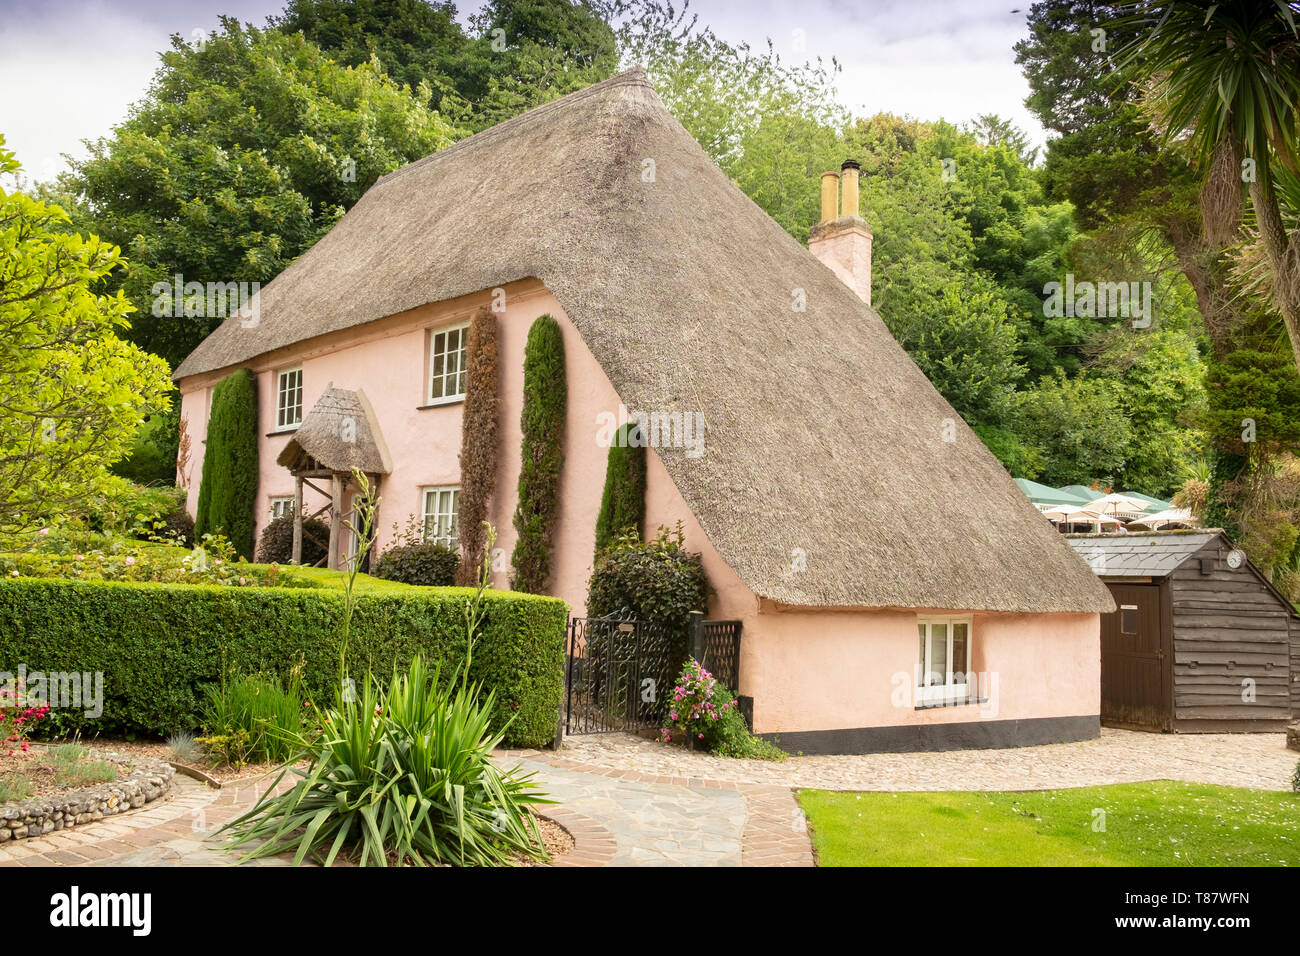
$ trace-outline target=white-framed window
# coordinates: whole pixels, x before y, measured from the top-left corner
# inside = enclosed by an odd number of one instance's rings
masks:
[[[277,379],[276,430],[291,430],[297,428],[302,419],[303,388],[302,371],[301,367],[278,371]]]
[[[288,515],[293,514],[294,504],[294,496],[275,496],[270,498],[270,516],[272,520]]]
[[[440,404],[459,400],[464,397],[466,386],[466,341],[468,325],[463,324],[431,332],[429,338],[429,384],[427,398],[427,404]]]
[[[454,547],[458,545],[458,523],[459,487],[454,486],[424,488],[422,495],[422,517],[423,539]]]
[[[972,616],[918,616],[919,652],[917,670],[917,702],[963,699],[974,692],[974,681],[970,680],[973,633]]]

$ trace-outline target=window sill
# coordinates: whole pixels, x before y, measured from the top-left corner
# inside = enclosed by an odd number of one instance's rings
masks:
[[[465,400],[465,395],[460,395],[453,397],[435,400],[429,403],[417,406],[415,410],[425,410],[463,403]]]
[[[914,710],[925,710],[984,704],[988,702],[988,697],[962,696],[949,698],[938,698],[919,702],[914,706]]]
[[[265,437],[271,438],[295,433],[300,426],[298,424],[293,426],[275,430],[267,433]]]

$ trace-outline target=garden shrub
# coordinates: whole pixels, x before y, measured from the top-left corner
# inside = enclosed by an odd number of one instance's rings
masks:
[[[542,315],[531,326],[525,347],[521,450],[521,470],[518,485],[518,502],[513,521],[518,536],[512,556],[512,589],[535,593],[543,591],[550,575],[550,547],[559,494],[559,481],[564,458],[563,449],[567,394],[563,337],[558,323],[549,315]]]
[[[661,526],[655,539],[642,542],[638,534],[620,534],[611,546],[598,554],[589,584],[587,610],[589,618],[617,614],[663,626],[670,635],[679,661],[685,659],[691,611],[706,611],[709,587],[699,554],[688,553],[684,547],[684,537],[680,525],[674,533]]]
[[[156,536],[165,540],[170,541],[181,547],[193,547],[195,540],[195,522],[186,509],[182,506],[167,513],[162,519],[162,527],[157,529]]]
[[[261,563],[271,563],[288,564],[292,562],[292,551],[294,527],[294,515],[288,514],[273,519],[263,531],[258,543],[257,560]],[[328,555],[329,525],[317,519],[304,517],[303,524],[301,565],[312,567]]]
[[[680,740],[695,749],[706,749],[719,755],[744,759],[783,760],[786,754],[769,742],[751,734],[738,708],[738,702],[726,687],[691,657],[682,668],[667,704],[667,713],[660,739],[664,742]]]
[[[15,672],[21,662],[31,671],[103,672],[104,714],[98,719],[85,718],[80,710],[59,710],[70,724],[90,731],[160,734],[190,730],[202,724],[203,686],[219,683],[226,674],[262,674],[286,682],[298,667],[309,701],[332,701],[337,685],[344,595],[334,589],[153,584],[16,578],[0,581],[0,671]],[[563,682],[563,661],[567,606],[557,598],[488,591],[483,598],[484,620],[475,644],[469,678],[496,692],[491,726],[501,728],[513,716],[506,741],[520,746],[539,746],[553,740]],[[359,688],[368,670],[384,673],[419,654],[449,670],[465,658],[465,604],[473,589],[449,588],[435,591],[356,594],[347,661]]]
[[[430,541],[393,545],[382,553],[371,570],[373,576],[388,580],[414,585],[445,587],[454,584],[458,566],[461,562],[459,550],[450,546]]]
[[[645,505],[647,456],[643,433],[638,423],[630,422],[620,427],[609,449],[606,478],[595,533],[595,550],[597,555],[611,544],[619,534],[630,531],[640,538],[645,514]]]
[[[238,561],[229,543],[220,535],[206,535],[201,545],[191,550],[168,546],[94,536],[90,543],[98,543],[102,547],[83,551],[63,547],[50,551],[41,546],[29,551],[0,555],[0,575],[7,577],[57,578],[85,581],[119,581],[165,583],[209,584],[240,587],[255,586],[311,587],[315,583],[282,575],[279,566],[257,566]]]
[[[293,850],[298,864],[309,855],[330,866],[341,851],[360,865],[506,865],[518,854],[544,861],[547,853],[531,806],[550,803],[529,774],[518,768],[501,768],[490,757],[502,738],[501,730],[492,731],[495,692],[482,693],[480,686],[462,681],[456,667],[444,679],[436,666],[428,669],[418,655],[403,672],[395,668],[385,687],[370,679],[354,698],[341,700],[324,713],[320,736],[292,735],[311,768],[293,768],[294,786],[282,795],[269,790],[249,812],[223,829],[234,834],[233,851],[246,846],[253,859]]]
[[[207,736],[198,739],[215,764],[241,766],[250,762],[281,762],[292,757],[298,749],[293,741],[311,733],[315,724],[311,701],[307,698],[298,675],[291,672],[284,689],[278,680],[257,674],[222,680],[219,685],[206,685],[202,722]]]
[[[461,488],[459,499],[459,544],[462,555],[454,583],[466,586],[476,585],[483,558],[485,531],[489,503],[494,493],[497,467],[498,395],[498,351],[496,315],[485,307],[479,310],[471,320],[466,341],[467,380],[462,430],[462,444],[460,456]]]
[[[220,532],[228,538],[239,555],[247,559],[253,558],[258,478],[258,423],[255,380],[249,369],[239,369],[215,386],[207,434],[197,509],[195,533],[200,537],[207,533]]]

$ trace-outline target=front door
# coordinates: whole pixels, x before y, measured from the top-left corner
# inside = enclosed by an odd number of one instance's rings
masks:
[[[1101,720],[1109,725],[1152,730],[1168,730],[1170,718],[1169,681],[1167,676],[1170,670],[1162,618],[1161,588],[1154,584],[1112,584],[1108,586],[1118,607],[1115,612],[1102,616],[1101,633]]]

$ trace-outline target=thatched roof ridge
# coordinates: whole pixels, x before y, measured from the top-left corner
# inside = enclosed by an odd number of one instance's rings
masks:
[[[639,69],[544,105],[382,178],[321,241],[261,291],[261,321],[255,329],[227,321],[177,369],[177,378],[238,365],[274,349],[425,305],[534,277],[554,294],[629,410],[704,414],[704,454],[663,446],[656,451],[714,547],[755,593],[786,605],[1085,612],[1112,610],[1110,595],[920,372],[871,309],[736,187],[667,111]],[[807,311],[792,310],[801,289]]]
[[[357,470],[367,474],[389,474],[392,470],[392,459],[372,407],[362,390],[350,390],[334,387],[331,383],[305,417],[289,442],[277,457],[277,464],[294,469],[307,457],[312,460],[322,469],[347,473]]]

